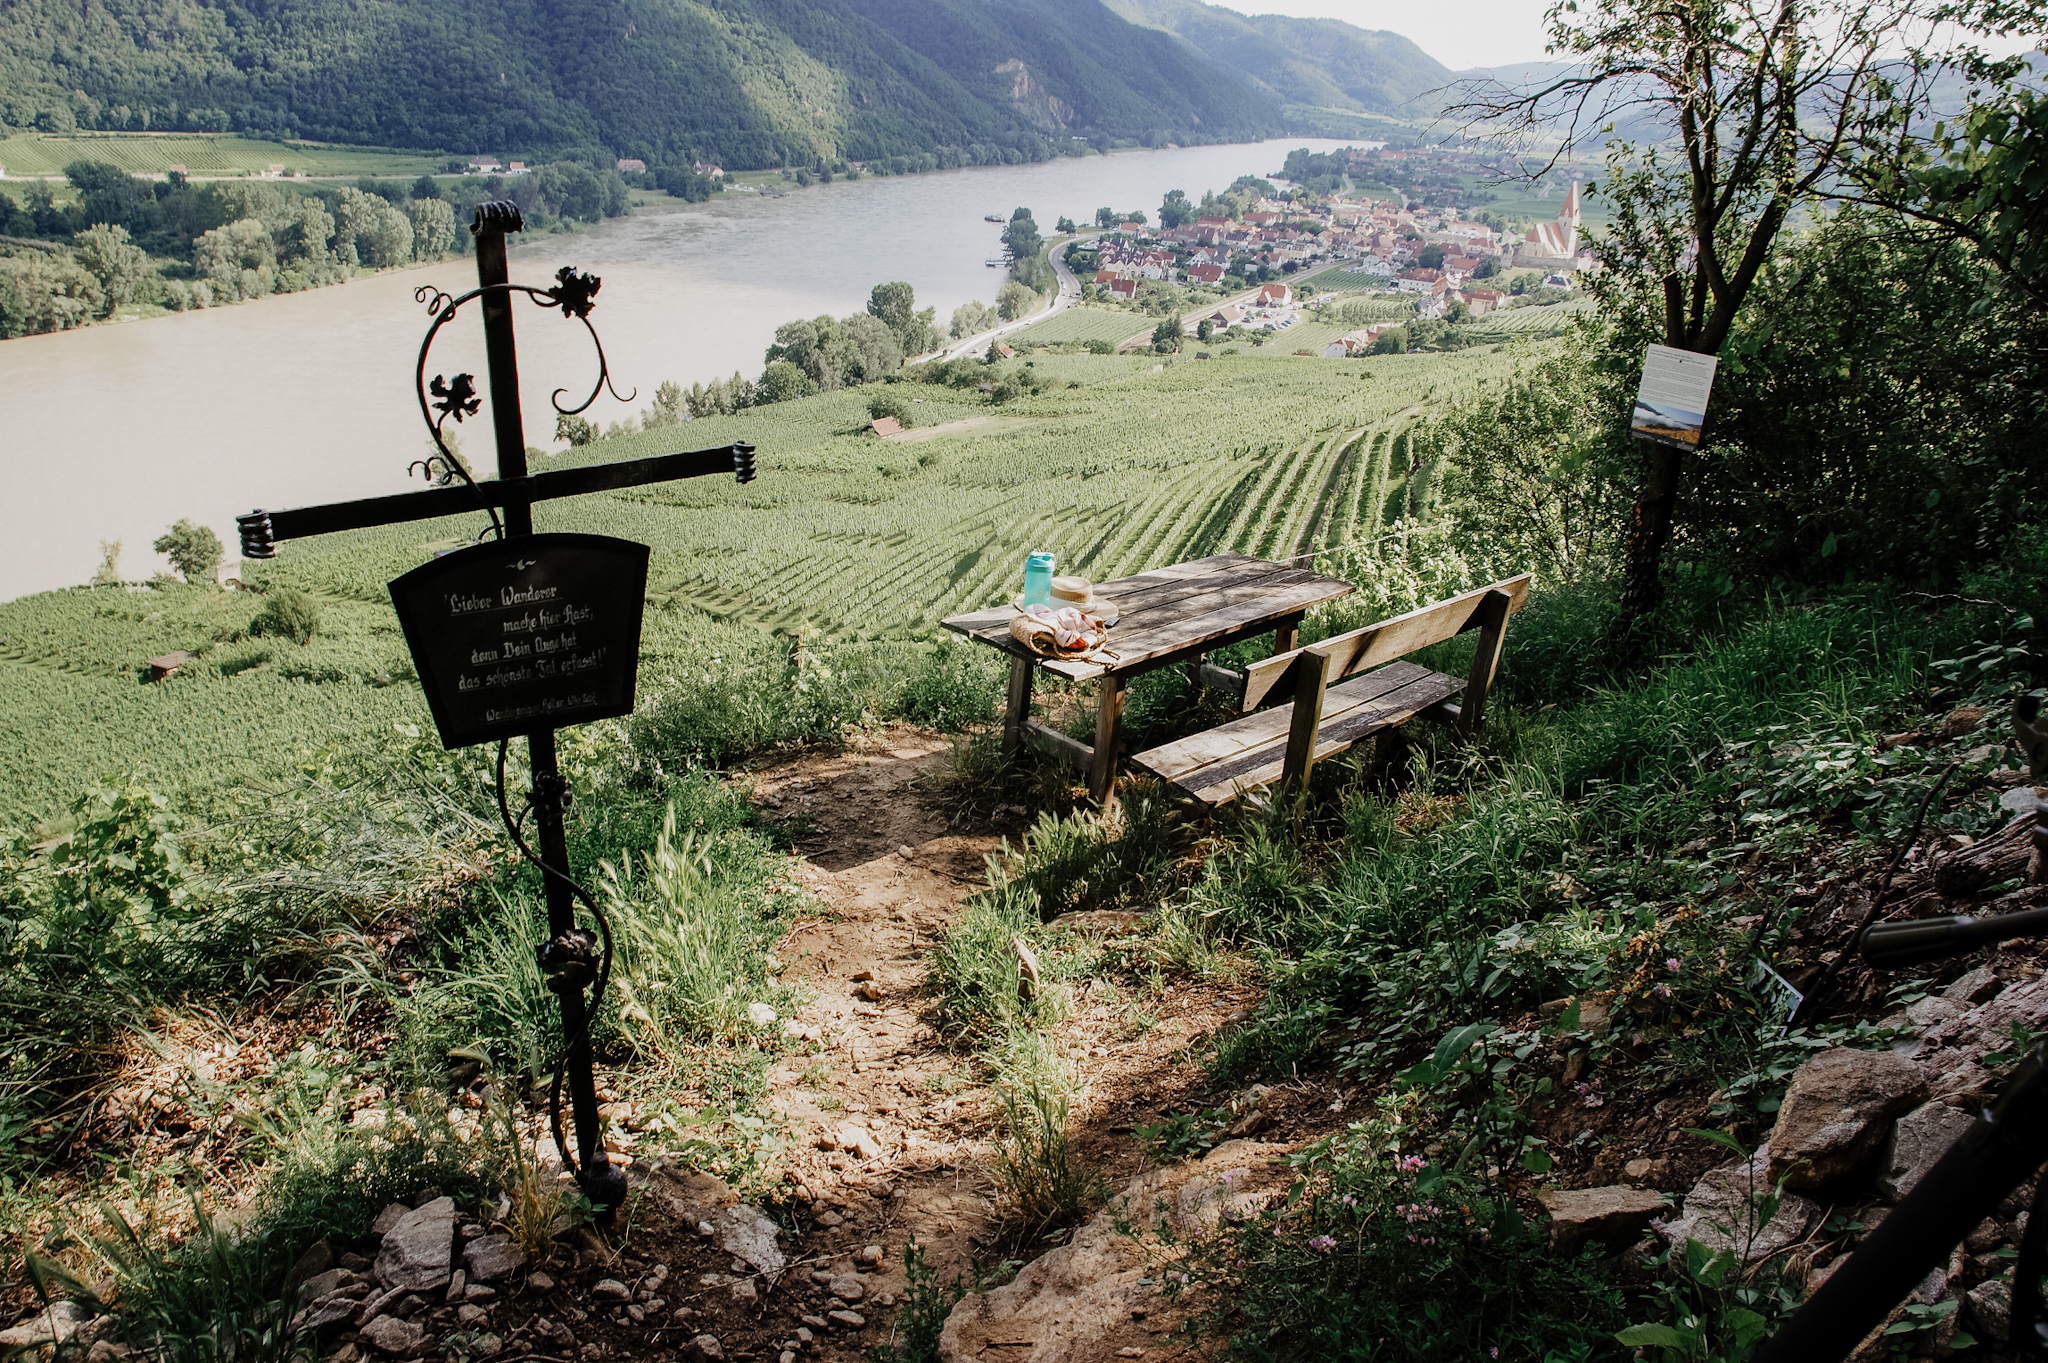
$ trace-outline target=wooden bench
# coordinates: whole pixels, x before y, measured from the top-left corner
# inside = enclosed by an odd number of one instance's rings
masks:
[[[1244,791],[1279,780],[1299,790],[1315,761],[1338,754],[1370,735],[1420,715],[1453,723],[1462,735],[1477,731],[1499,660],[1506,620],[1524,606],[1531,576],[1523,574],[1342,635],[1256,662],[1240,674],[1205,664],[1200,671],[1205,684],[1237,693],[1242,717],[1210,730],[1135,755],[1131,764],[1208,803],[1223,804]],[[1409,653],[1474,629],[1481,631],[1468,677],[1460,680],[1402,660]],[[1259,705],[1278,696],[1292,696],[1288,703],[1261,712]]]

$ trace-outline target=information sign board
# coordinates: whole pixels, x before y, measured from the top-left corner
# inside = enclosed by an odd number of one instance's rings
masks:
[[[449,749],[631,713],[633,707],[649,548],[635,542],[588,534],[539,534],[472,546],[436,559],[388,584],[391,596],[441,740]]]
[[[1699,447],[1717,361],[1717,357],[1651,343],[1648,347],[1639,393],[1634,404],[1631,433],[1638,438],[1695,452]]]

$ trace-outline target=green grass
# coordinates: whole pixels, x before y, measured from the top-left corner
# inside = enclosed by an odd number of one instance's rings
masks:
[[[1119,342],[1157,325],[1157,321],[1138,313],[1098,306],[1079,305],[1022,331],[1010,339],[1014,344],[1031,345],[1098,340]]]
[[[1346,265],[1338,265],[1323,270],[1315,274],[1290,280],[1297,288],[1311,284],[1319,291],[1355,292],[1384,290],[1389,287],[1389,276],[1384,274],[1360,272]]]
[[[665,733],[663,751],[718,756],[830,732],[831,725],[900,690],[918,669],[942,616],[987,606],[1010,592],[1026,551],[1051,549],[1064,570],[1103,580],[1227,549],[1271,553],[1307,532],[1335,458],[1331,437],[1506,377],[1515,359],[1489,353],[1421,354],[1347,363],[1273,364],[1342,330],[1305,323],[1257,348],[1202,363],[1137,356],[1043,355],[991,371],[1029,373],[1042,392],[996,408],[972,392],[903,382],[889,391],[928,400],[915,408],[919,427],[990,414],[1006,421],[898,446],[860,437],[869,390],[850,390],[599,443],[545,461],[556,467],[749,440],[759,445],[760,479],[744,487],[712,478],[547,504],[538,528],[610,533],[653,545],[639,690],[643,713]],[[478,526],[469,516],[293,543],[250,579],[302,589],[319,604],[323,630],[308,645],[244,635],[261,598],[199,587],[70,589],[0,605],[0,823],[21,823],[53,813],[94,778],[137,772],[166,789],[211,786],[289,767],[298,751],[423,718],[384,585]],[[812,648],[837,648],[826,676],[785,674],[786,634],[802,630]],[[204,650],[202,658],[162,684],[137,680],[147,659],[175,649]],[[1359,489],[1344,467],[1325,524],[1355,521]]]
[[[194,177],[221,177],[263,173],[271,164],[283,165],[289,172],[312,176],[354,177],[366,175],[411,177],[439,172],[446,158],[443,153],[301,142],[272,142],[224,134],[162,133],[89,133],[66,136],[20,132],[0,140],[0,161],[9,177],[62,177],[64,165],[82,159],[107,162],[135,174],[163,174],[173,165],[183,165]]]

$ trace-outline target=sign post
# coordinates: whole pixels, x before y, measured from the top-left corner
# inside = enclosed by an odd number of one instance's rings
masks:
[[[481,204],[473,222],[480,287],[457,298],[426,286],[415,294],[435,312],[415,370],[420,405],[439,452],[414,466],[437,486],[416,493],[239,517],[244,557],[273,558],[277,540],[478,510],[489,513],[497,537],[441,556],[388,585],[440,738],[447,748],[498,741],[499,804],[514,842],[542,871],[551,939],[538,950],[538,965],[560,1006],[565,1045],[551,1087],[552,1134],[587,1198],[601,1209],[619,1204],[626,1182],[603,1148],[588,1031],[609,971],[610,945],[576,923],[576,899],[603,915],[570,876],[564,817],[570,794],[558,771],[556,728],[632,712],[649,554],[648,546],[592,534],[534,534],[531,507],[539,500],[729,471],[743,484],[755,476],[750,444],[529,476],[519,398],[512,302],[517,292],[586,325],[601,280],[564,268],[549,291],[510,283],[505,236],[524,226],[515,204]],[[499,477],[476,483],[442,440],[442,424],[474,414],[480,405],[471,375],[425,380],[428,353],[440,328],[471,300],[481,300]],[[504,743],[519,735],[528,741],[536,849],[527,845],[504,794]],[[558,1107],[566,1078],[578,1149],[570,1162]],[[571,414],[584,410],[611,383],[600,343],[598,384],[579,407],[556,409]]]

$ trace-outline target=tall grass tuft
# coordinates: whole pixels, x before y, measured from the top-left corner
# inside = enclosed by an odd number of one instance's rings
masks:
[[[1042,1243],[1082,1220],[1103,1197],[1104,1185],[1100,1174],[1077,1159],[1070,1140],[1071,1101],[1062,1088],[1041,1082],[1024,1089],[1005,1090],[990,1170],[996,1191],[993,1219],[997,1232],[1019,1247]]]

